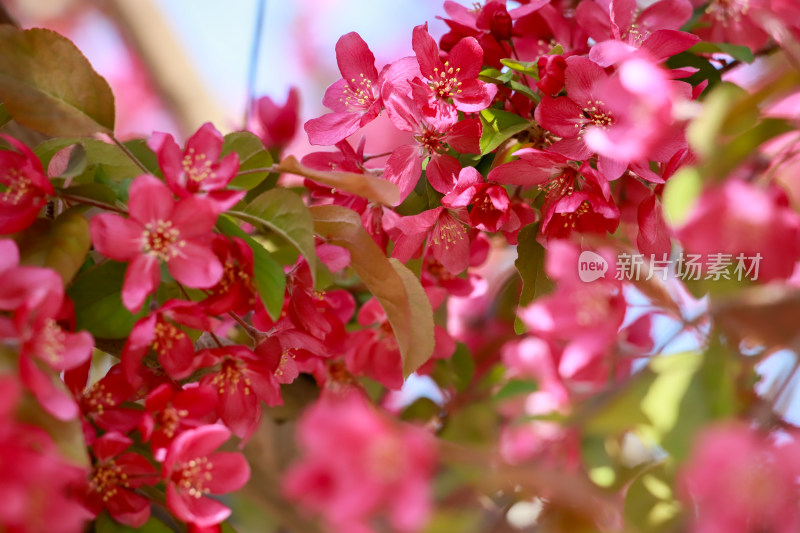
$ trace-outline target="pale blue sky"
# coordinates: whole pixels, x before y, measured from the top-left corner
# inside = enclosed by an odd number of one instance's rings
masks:
[[[433,34],[441,34],[445,28],[444,23],[435,19],[435,15],[443,15],[442,2],[423,0],[267,0],[256,89],[256,94],[266,94],[282,100],[291,84],[300,85],[304,99],[304,109],[308,112],[317,111],[323,88],[339,77],[336,68],[334,48],[336,40],[345,33],[356,31],[369,43],[377,58],[378,66],[411,53],[411,33],[414,26],[428,20]],[[204,80],[228,111],[237,114],[243,108],[246,90],[247,73],[258,0],[157,0]],[[300,64],[304,51],[329,70],[316,72],[313,78]]]

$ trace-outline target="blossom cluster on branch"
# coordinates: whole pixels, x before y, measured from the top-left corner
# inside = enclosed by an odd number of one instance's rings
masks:
[[[786,0],[660,0],[639,6],[635,0],[527,0],[514,7],[501,0],[471,6],[444,1],[448,31],[437,43],[423,23],[408,35],[415,54],[381,66],[357,32],[341,36],[334,51],[341,77],[326,90],[322,103],[331,111],[304,124],[311,145],[329,147],[298,159],[282,154],[298,128],[299,95],[292,89],[284,106],[262,97],[245,129],[224,136],[209,123],[181,144],[167,133],[122,142],[114,136],[114,101],[109,87],[68,40],[48,30],[0,27],[0,101],[17,131],[32,130],[48,138],[34,147],[4,132],[0,161],[0,340],[0,531],[74,533],[93,523],[97,531],[231,531],[236,490],[242,489],[287,531],[401,532],[498,531],[501,523],[551,532],[596,531],[794,532],[800,523],[800,434],[780,409],[798,366],[800,198],[797,95],[800,90],[800,4]],[[653,269],[682,253],[728,258],[728,268],[696,280],[654,276]],[[379,118],[404,141],[375,155],[360,129]],[[772,384],[760,379],[761,363],[782,354],[793,357],[793,371]],[[645,256],[637,276],[613,275],[619,257]]]

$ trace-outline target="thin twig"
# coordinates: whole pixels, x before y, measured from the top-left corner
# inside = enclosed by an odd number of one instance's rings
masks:
[[[59,191],[58,196],[64,200],[84,204],[125,215],[128,212],[112,205],[86,198],[63,193]]]
[[[125,145],[114,136],[112,134],[111,138],[114,142],[126,155],[130,159],[146,174],[150,174],[151,172]]]
[[[237,172],[236,176],[240,176],[252,174],[265,173],[276,173],[281,172],[280,166],[273,166],[269,167],[256,168],[254,169],[241,170]]]

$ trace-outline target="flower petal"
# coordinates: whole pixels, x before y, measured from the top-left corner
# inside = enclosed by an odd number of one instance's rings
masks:
[[[165,184],[157,178],[151,175],[141,175],[135,179],[131,185],[129,195],[129,210],[131,218],[143,224],[151,221],[166,220],[170,218],[174,205],[173,195]]]
[[[127,268],[122,290],[122,301],[126,308],[132,312],[138,312],[144,302],[149,295],[154,292],[160,281],[160,271],[158,259],[150,255],[138,255],[131,262]]]
[[[217,284],[222,277],[224,269],[218,258],[209,247],[193,241],[186,241],[184,245],[180,247],[178,255],[168,261],[168,267],[170,272],[176,280],[191,288],[210,288]]]
[[[312,145],[318,145],[331,146],[344,139],[358,130],[360,122],[360,115],[357,113],[345,112],[335,112],[310,120],[305,123],[304,128],[308,135],[309,141]]]
[[[113,213],[101,213],[91,218],[90,225],[90,236],[96,250],[108,258],[118,261],[129,261],[139,254],[141,249],[141,240],[143,236],[144,229],[141,224],[131,219],[127,219]]]
[[[209,464],[213,465],[211,472],[212,479],[206,483],[206,487],[214,494],[223,494],[235,491],[241,488],[246,484],[250,477],[250,468],[248,463],[244,456],[240,453],[230,452],[218,452],[209,456]]]
[[[353,87],[361,88],[361,80],[365,79],[373,83],[377,83],[378,75],[375,65],[375,58],[366,42],[355,32],[351,32],[339,38],[336,45],[336,56],[338,66],[343,78]]]
[[[176,517],[185,522],[192,523],[202,527],[212,526],[220,523],[227,519],[231,514],[231,510],[220,502],[207,497],[195,498],[177,490],[173,484],[167,485],[167,504],[169,509]]]

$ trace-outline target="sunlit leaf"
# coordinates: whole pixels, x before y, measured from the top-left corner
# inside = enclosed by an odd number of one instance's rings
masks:
[[[515,60],[515,59],[506,58],[500,60],[501,63],[512,70],[526,75],[533,76],[538,78],[538,67],[535,61],[531,62]]]
[[[682,508],[677,499],[674,488],[674,476],[668,466],[664,464],[660,464],[646,471],[630,485],[626,494],[624,512],[626,522],[643,532],[666,533],[684,530],[681,526],[681,516]]]
[[[747,96],[747,92],[736,85],[726,82],[716,86],[704,100],[701,114],[691,122],[687,129],[687,138],[691,146],[702,159],[713,156],[718,148],[720,136],[724,134],[728,135],[742,132],[756,124],[759,114],[758,110],[754,105],[748,109],[740,109],[740,113],[733,117],[730,110]]]
[[[665,185],[662,199],[663,211],[664,215],[667,220],[673,227],[681,225],[687,218],[691,211],[702,190],[702,179],[698,170],[693,167],[685,167],[678,171]]]
[[[107,81],[96,73],[81,52],[66,38],[52,31],[40,28],[22,30],[10,25],[0,25],[0,98],[13,118],[22,125],[45,134],[54,136],[79,135],[89,135],[100,132],[113,133],[115,112],[113,95]]]
[[[273,165],[272,157],[258,137],[249,132],[234,132],[225,136],[221,155],[223,157],[232,152],[237,152],[240,164],[239,171],[251,171],[256,169],[267,168]],[[237,176],[231,183],[231,187],[249,190],[258,185],[269,175],[269,171],[248,173]]]
[[[501,401],[522,395],[526,395],[534,392],[538,390],[538,386],[535,382],[526,380],[512,379],[507,382],[494,396],[494,401]]]
[[[85,151],[87,165],[93,172],[97,167],[102,168],[108,178],[112,180],[117,180],[136,177],[144,172],[116,145],[98,140],[97,139],[69,137],[70,138],[57,138],[46,141],[37,146],[34,151],[41,160],[43,164],[47,167],[52,157],[61,150],[66,147],[77,144],[81,145]],[[85,180],[77,179],[79,183]]]
[[[481,154],[486,154],[493,151],[505,141],[514,135],[524,130],[530,126],[530,122],[516,114],[493,108],[489,108],[480,112],[480,118],[482,125],[482,133],[480,141]]]
[[[278,164],[279,171],[302,176],[333,188],[342,190],[380,204],[392,206],[399,203],[399,190],[395,184],[389,181],[369,175],[338,171],[320,171],[309,168],[301,164],[293,156],[289,156]]]
[[[434,325],[431,305],[419,281],[413,273],[396,260],[387,258],[365,230],[357,213],[344,207],[332,205],[311,207],[315,230],[330,243],[346,248],[350,252],[352,268],[381,304],[393,329],[402,358],[404,375],[407,376],[428,360],[433,353],[434,343]]]
[[[314,222],[307,207],[296,193],[282,188],[277,188],[265,192],[256,198],[241,211],[232,211],[228,213],[257,227],[264,226],[285,238],[303,255],[310,267],[313,276],[315,272],[316,260],[314,238]]]

